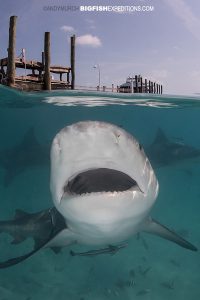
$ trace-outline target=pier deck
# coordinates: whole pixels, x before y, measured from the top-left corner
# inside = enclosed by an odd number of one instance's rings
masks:
[[[16,47],[16,24],[17,16],[10,16],[9,36],[8,57],[0,59],[0,84],[6,85],[17,89],[30,91],[34,90],[69,89],[74,89],[75,83],[75,34],[71,38],[71,45],[70,60],[71,66],[51,65],[50,44],[50,32],[45,32],[44,39],[44,50],[42,53],[42,57],[41,61],[33,60],[27,60],[25,56],[25,49],[22,49],[20,56],[16,57],[15,49]],[[17,69],[24,69],[24,76],[15,73]],[[59,75],[59,79],[54,78],[53,74]]]

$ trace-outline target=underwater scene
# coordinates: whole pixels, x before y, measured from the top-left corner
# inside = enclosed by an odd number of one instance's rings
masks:
[[[1,202],[0,217],[0,300],[68,300],[142,299],[149,300],[187,299],[194,300],[200,299],[200,252],[200,224],[199,220],[200,202],[200,97],[187,96],[128,94],[78,91],[32,92],[21,92],[0,86],[0,198]],[[83,124],[94,124],[87,121],[97,121],[98,128],[105,127],[106,134],[100,141],[98,132],[92,129],[94,148],[101,152],[111,147],[108,133],[117,131],[126,140],[126,132],[134,136],[137,142],[132,159],[135,163],[136,172],[146,172],[147,166],[151,176],[156,176],[159,184],[159,192],[156,188],[152,193],[156,199],[148,213],[151,217],[148,221],[149,229],[142,227],[130,237],[123,239],[117,244],[114,239],[104,245],[89,245],[78,243],[69,243],[65,248],[49,243],[67,228],[62,216],[55,208],[54,192],[54,173],[58,186],[67,165],[61,173],[56,173],[57,154],[60,144],[54,137],[63,128],[84,120]],[[118,184],[120,196],[127,184],[134,188],[134,193],[145,194],[144,187],[136,178],[127,178],[124,173],[106,171],[104,166],[100,173],[86,172],[80,176],[87,179],[92,192],[102,191],[99,181],[104,186]],[[71,126],[66,137],[68,144],[65,155],[70,167],[76,169],[76,162],[86,154],[83,165],[89,166],[87,149],[90,137],[81,144],[79,141],[86,130],[80,126]],[[79,189],[80,197],[88,194],[83,185],[79,185],[77,177],[69,180],[68,185],[63,187],[64,193],[71,191],[72,199]],[[126,154],[130,143],[125,143],[125,147],[121,149],[122,156],[116,156],[117,164],[129,164],[129,158]],[[140,162],[144,157],[146,164],[144,170],[139,170]],[[50,152],[53,139],[55,143],[50,160]],[[72,141],[78,144],[74,149],[70,149]],[[119,235],[124,225],[122,221],[119,225]],[[90,219],[90,206],[85,212]],[[150,162],[151,166],[147,164],[146,155]],[[50,189],[50,171],[52,184]],[[114,184],[111,177],[117,180]],[[118,230],[112,235],[117,236]],[[72,133],[74,128],[77,135]]]

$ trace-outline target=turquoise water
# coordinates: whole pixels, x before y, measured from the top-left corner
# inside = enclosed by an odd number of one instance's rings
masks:
[[[0,197],[1,201],[0,220],[12,219],[17,208],[27,212],[35,212],[51,207],[52,203],[49,187],[49,153],[51,141],[57,132],[65,126],[81,120],[96,120],[110,122],[122,127],[134,135],[140,142],[149,155],[160,185],[159,196],[151,214],[157,220],[176,231],[200,249],[199,235],[200,231],[199,213],[200,209],[200,175],[199,171],[200,161],[198,154],[200,147],[200,98],[196,97],[137,95],[109,94],[90,92],[76,92],[26,93],[14,91],[0,86],[0,131],[1,135],[0,150]],[[189,299],[193,300],[200,299],[200,252],[192,252],[160,238],[143,233],[138,237],[134,237],[128,241],[128,246],[114,255],[102,255],[91,258],[85,257],[72,257],[69,252],[72,249],[77,252],[90,250],[85,247],[77,246],[65,248],[58,254],[53,253],[50,249],[44,249],[22,263],[7,269],[0,270],[0,300],[41,300],[46,299],[51,300],[58,299],[63,300],[138,299]],[[20,245],[9,244],[13,239],[3,232],[0,236],[1,252],[1,261],[20,254]],[[166,143],[159,154],[151,147],[157,135],[158,144]],[[27,154],[33,145],[37,145],[38,156]],[[159,129],[163,130],[162,134],[158,135]]]

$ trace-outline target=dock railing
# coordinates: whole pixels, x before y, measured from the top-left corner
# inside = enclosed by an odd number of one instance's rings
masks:
[[[91,91],[109,92],[113,92],[117,93],[119,91],[119,87],[117,86],[118,87],[111,86],[113,87],[101,86],[102,87],[96,86],[88,86],[76,85],[75,88],[75,90]]]

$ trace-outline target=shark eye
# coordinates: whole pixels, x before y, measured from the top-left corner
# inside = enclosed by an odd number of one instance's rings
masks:
[[[141,152],[143,149],[142,145],[139,143],[139,148]]]
[[[97,169],[93,169],[85,171],[79,174],[73,178],[69,181],[67,183],[64,187],[64,193],[67,192],[73,194],[80,194],[100,192],[120,192],[128,190],[132,188],[136,190],[140,190],[138,186],[137,182],[128,175],[120,171],[111,169],[103,168],[99,168]]]

